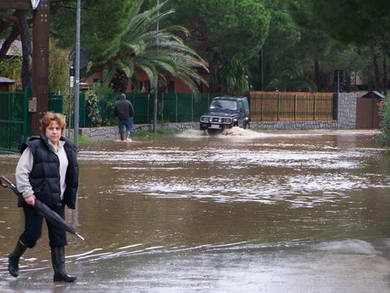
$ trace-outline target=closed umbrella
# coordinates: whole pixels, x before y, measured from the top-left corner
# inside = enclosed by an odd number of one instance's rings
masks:
[[[54,211],[50,209],[47,205],[36,199],[35,201],[35,205],[32,207],[35,209],[42,215],[46,218],[46,220],[55,225],[64,228],[66,231],[75,235],[82,240],[84,240],[84,238],[74,230],[76,229],[70,225],[66,223],[64,219]],[[17,190],[16,186],[7,178],[3,176],[0,176],[0,185],[5,188],[7,188],[14,192],[18,197],[22,198],[22,197],[21,193]]]

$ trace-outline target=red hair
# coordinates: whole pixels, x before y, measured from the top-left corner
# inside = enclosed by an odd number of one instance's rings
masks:
[[[65,119],[63,115],[59,113],[50,112],[46,112],[40,121],[41,125],[40,129],[43,135],[44,133],[45,135],[47,127],[54,121],[57,122],[60,127],[61,127],[62,131],[63,132],[66,126],[66,124]]]

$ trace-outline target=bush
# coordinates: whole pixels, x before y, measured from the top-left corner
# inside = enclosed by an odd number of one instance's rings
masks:
[[[85,94],[85,104],[86,108],[87,118],[89,122],[88,125],[93,127],[100,126],[101,126],[102,120],[99,107],[99,98],[95,91],[92,89],[88,89]]]
[[[381,113],[382,118],[381,123],[381,132],[379,136],[378,137],[378,142],[382,144],[383,145],[390,146],[390,99],[388,96],[385,100],[383,109]]]
[[[20,77],[21,75],[22,60],[21,57],[12,57],[8,59],[1,59],[0,62],[0,70],[1,76],[3,76],[7,78],[12,79],[16,81],[16,87],[19,88],[22,86]]]
[[[112,125],[115,117],[114,118],[113,109],[114,105],[113,92],[111,88],[103,83],[98,82],[93,84],[91,88],[86,92],[86,109],[87,115],[89,122],[89,126],[103,126]]]
[[[50,39],[49,47],[50,51],[49,58],[48,80],[49,86],[50,91],[56,93],[63,95],[64,97],[68,97],[70,94],[70,87],[69,70],[70,66],[69,55],[69,50],[62,48],[58,46],[56,40]]]

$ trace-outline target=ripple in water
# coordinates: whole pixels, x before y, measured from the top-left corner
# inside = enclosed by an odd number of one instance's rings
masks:
[[[115,188],[122,193],[135,193],[162,198],[190,198],[198,200],[209,200],[217,202],[227,202],[250,201],[271,204],[283,201],[294,207],[309,207],[341,199],[353,190],[390,186],[389,182],[383,174],[360,172],[367,159],[381,153],[382,149],[362,148],[339,148],[330,141],[330,145],[321,143],[313,144],[294,144],[283,141],[274,143],[254,143],[217,146],[213,144],[183,146],[145,147],[145,149],[135,149],[123,151],[85,151],[80,153],[80,159],[86,161],[93,160],[110,165],[112,169],[121,171],[120,184]],[[266,134],[233,127],[233,135],[241,136],[284,135],[272,133]],[[186,132],[191,138],[195,135],[204,136],[202,131],[191,130]],[[301,135],[327,135],[329,131],[314,131]]]
[[[118,186],[118,190],[122,192],[145,194],[166,199],[171,198],[189,198],[201,200],[209,200],[217,202],[259,202],[267,204],[271,204],[282,201],[288,202],[294,207],[311,207],[326,202],[332,202],[343,198],[347,192],[370,187],[365,178],[346,174],[339,174],[335,176],[330,173],[316,176],[311,175],[282,176],[264,180],[261,176],[248,178],[242,177],[233,179],[213,177],[207,178],[193,178],[189,179],[173,177],[169,179],[152,178],[147,181],[136,181],[129,184],[125,184]]]

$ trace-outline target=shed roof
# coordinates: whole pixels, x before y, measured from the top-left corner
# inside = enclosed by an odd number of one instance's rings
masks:
[[[15,40],[11,45],[6,55],[9,56],[22,56],[22,44],[20,40]],[[0,39],[0,48],[1,48],[5,40],[4,39]]]
[[[381,99],[385,99],[385,96],[381,93],[377,91],[369,91],[369,92],[362,96],[362,98],[372,98]]]
[[[0,76],[0,84],[14,84],[16,81],[5,77]]]

